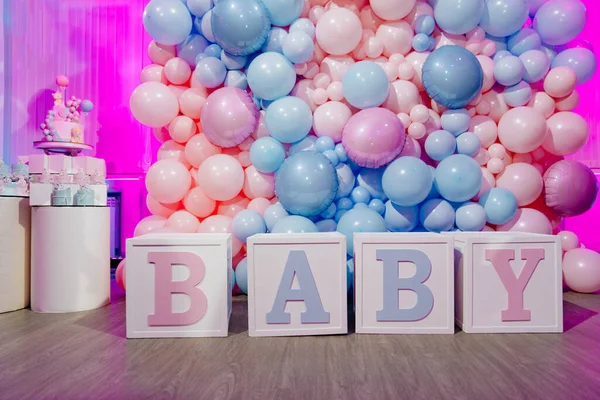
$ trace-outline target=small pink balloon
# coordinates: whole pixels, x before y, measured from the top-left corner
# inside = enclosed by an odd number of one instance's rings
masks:
[[[408,22],[404,21],[386,21],[377,28],[376,37],[383,46],[383,53],[387,58],[396,53],[398,54],[407,55],[412,49],[412,42],[414,34],[412,28]]]
[[[352,116],[352,112],[348,106],[343,103],[335,101],[329,101],[317,108],[314,113],[313,122],[313,130],[318,137],[325,136],[329,137],[337,143],[342,142],[342,133],[345,126]]]
[[[255,167],[252,165],[245,169],[245,178],[243,186],[243,193],[250,199],[261,197],[269,199],[275,196],[275,180],[273,174],[265,174],[257,171]]]
[[[497,123],[498,123],[504,114],[509,110],[509,106],[507,105],[501,92],[497,88],[493,88],[487,92],[483,96],[483,100],[487,101],[490,105],[490,111],[488,115],[491,118]]]
[[[186,116],[181,115],[177,117],[170,123],[169,128],[170,135],[173,140],[178,143],[183,144],[187,143],[196,133],[197,129],[196,123],[190,118]]]
[[[490,159],[487,164],[487,169],[493,174],[497,174],[501,173],[504,169],[505,165],[502,159],[498,158],[490,158]]]
[[[122,290],[126,290],[126,271],[125,273],[126,265],[126,261],[124,258],[119,264],[115,272],[115,280],[117,284]]]
[[[359,15],[361,22],[363,28],[371,30],[375,32],[379,26],[383,21],[382,19],[375,15],[370,6],[365,6],[367,7],[362,8]]]
[[[495,83],[495,79],[494,70],[495,64],[493,60],[489,57],[484,55],[478,55],[477,58],[482,68],[484,77],[483,81],[482,92],[484,93],[488,91],[493,87]]]
[[[547,121],[549,132],[542,146],[547,152],[557,155],[562,156],[572,155],[582,149],[587,143],[589,136],[589,130],[587,122],[579,115],[569,111],[564,112],[560,112],[552,116]]]
[[[134,90],[130,98],[130,108],[133,115],[138,121],[144,125],[155,128],[161,127],[170,123],[179,114],[179,105],[177,97],[167,86],[158,82],[144,82]]]
[[[332,82],[327,88],[327,94],[329,99],[333,101],[339,101],[343,99],[343,90],[341,82]]]
[[[518,107],[510,110],[503,115],[498,125],[498,137],[505,148],[513,152],[524,153],[532,151],[538,147],[544,142],[548,130],[548,126],[543,115],[535,109],[527,107]]]
[[[420,52],[411,52],[406,56],[406,60],[412,65],[415,70],[415,74],[411,81],[420,91],[424,91],[422,80],[422,68],[425,61],[430,53],[426,52],[418,53]]]
[[[491,107],[490,103],[486,100],[483,100],[479,102],[479,103],[476,107],[476,114],[483,116],[487,116],[490,112],[491,111]]]
[[[554,113],[556,104],[554,99],[546,93],[542,91],[534,92],[534,93],[531,99],[528,104],[528,107],[532,107],[538,111],[546,118],[548,118]]]
[[[196,120],[200,119],[201,112],[202,106],[206,103],[206,99],[205,92],[200,89],[188,88],[190,89],[185,90],[179,98],[179,103],[180,109],[182,114]]]
[[[489,146],[488,151],[490,157],[503,159],[506,155],[506,149],[501,144],[497,143],[496,143]]]
[[[533,160],[533,159],[529,153],[515,153],[513,157],[513,162],[516,163],[521,163],[532,164]]]
[[[428,108],[422,104],[418,104],[413,107],[410,112],[411,121],[419,123],[424,123],[429,119],[429,115]]]
[[[321,88],[318,88],[314,90],[312,94],[312,98],[314,102],[317,106],[324,104],[328,99],[327,93],[325,89]]]
[[[134,231],[134,237],[141,236],[151,232],[157,228],[164,227],[166,224],[167,220],[165,217],[154,215],[143,218],[137,225]]]
[[[480,190],[476,196],[473,198],[478,201],[480,197],[486,192],[492,188],[496,187],[496,180],[493,174],[485,167],[481,167],[482,175],[483,178],[482,183]]]
[[[421,124],[423,123],[414,122],[409,125],[408,130],[408,134],[413,138],[419,140],[417,139],[422,139],[426,134],[426,130],[425,125]]]
[[[491,157],[488,152],[485,148],[480,148],[480,149],[477,154],[473,158],[478,162],[480,166],[486,166]]]
[[[232,199],[239,194],[242,189],[244,182],[244,171],[237,159],[229,155],[221,154],[217,154],[206,159],[200,166],[198,170],[197,181],[199,186],[209,198],[220,201],[224,201]]]
[[[62,75],[56,77],[56,82],[57,86],[62,87],[60,88],[65,88],[69,86],[69,80],[66,76]]]
[[[173,140],[166,140],[160,147],[157,153],[157,160],[165,160],[169,159],[178,161],[188,168],[191,167],[186,157],[185,151],[185,147],[181,144],[177,143]]]
[[[187,86],[175,85],[170,84],[168,87],[175,96],[177,97],[178,103],[179,105],[179,101],[184,92],[189,89]]]
[[[216,206],[216,202],[205,194],[200,187],[194,187],[188,192],[183,201],[183,205],[187,211],[195,216],[200,218],[204,218],[212,214],[215,210]]]
[[[320,67],[322,72],[323,72],[330,76],[333,82],[341,82],[344,75],[349,66],[353,64],[355,61],[352,57],[348,56],[327,56],[322,62]]]
[[[570,111],[574,109],[579,105],[580,97],[577,91],[575,89],[570,95],[556,100],[556,109],[559,111]]]
[[[379,38],[375,37],[370,37],[365,43],[365,51],[366,55],[370,58],[376,58],[380,56],[383,52],[383,44]]]
[[[316,25],[320,19],[326,11],[324,7],[321,7],[325,4],[312,4],[315,6],[310,9],[309,14],[308,16],[311,22]]]
[[[316,88],[321,88],[326,89],[329,84],[331,83],[331,79],[327,74],[323,73],[319,73],[314,77],[313,82]]]
[[[574,89],[577,83],[577,77],[575,72],[570,67],[556,67],[551,69],[544,80],[544,89],[547,94],[555,98],[562,98],[570,95]]]
[[[557,234],[561,239],[562,248],[563,252],[566,252],[579,247],[580,244],[578,236],[574,233],[570,231],[561,231]]]
[[[359,44],[362,34],[362,29],[360,20],[356,14],[344,8],[335,8],[327,11],[319,18],[316,27],[316,40],[322,50],[330,54],[335,55],[343,55],[349,53]]]
[[[249,202],[247,210],[255,211],[258,213],[263,217],[266,210],[266,209],[272,205],[270,200],[267,199],[262,197],[258,197],[252,200]]]
[[[151,214],[167,218],[172,215],[175,211],[179,210],[182,206],[180,202],[175,203],[171,204],[164,204],[159,202],[153,198],[148,194],[146,198],[146,203],[147,207]]]
[[[198,168],[206,159],[214,155],[219,154],[223,151],[221,148],[209,142],[204,133],[193,135],[185,145],[185,157],[194,168]]]
[[[149,57],[155,64],[164,65],[172,58],[176,56],[176,46],[166,45],[160,44],[154,41],[151,41],[148,47],[148,53]]]
[[[251,165],[252,164],[249,151],[241,151],[238,155],[238,161],[240,162],[241,166],[245,168]]]
[[[160,65],[156,64],[152,64],[147,66],[141,71],[140,76],[140,80],[142,83],[147,82],[158,82],[168,86],[168,82],[169,83],[164,73],[164,67]]]
[[[541,212],[535,209],[529,208],[520,208],[517,212],[514,218],[506,224],[497,227],[497,231],[504,231],[521,232],[542,234],[551,235],[553,230],[552,225],[548,218]]]
[[[398,118],[402,123],[404,127],[407,127],[412,123],[409,115],[405,113],[398,113],[397,116]]]
[[[592,250],[581,248],[576,248],[566,252],[563,258],[563,274],[564,280],[568,287],[577,292],[584,293],[593,293],[600,290],[600,254]]]
[[[163,127],[159,128],[152,128],[152,132],[154,137],[155,137],[158,142],[163,143],[169,140],[171,140],[171,137],[169,132],[167,128]]]
[[[179,210],[174,213],[169,217],[165,226],[174,230],[180,233],[195,233],[198,228],[200,224],[198,218],[189,212],[184,210]]]
[[[491,57],[496,53],[497,49],[496,43],[489,39],[485,39],[483,42],[482,55],[489,57]]]
[[[232,233],[232,218],[227,216],[221,215],[214,215],[207,218],[201,222],[197,230],[197,233]],[[238,239],[232,234],[232,257],[234,257],[239,253],[243,246],[243,242]]]
[[[192,71],[190,66],[188,62],[181,58],[176,57],[167,61],[164,67],[164,73],[169,82],[176,85],[181,85],[185,83],[190,79]]]
[[[407,63],[408,62],[404,62],[400,64],[399,63],[397,70],[397,74],[399,79],[406,81],[413,79],[416,72],[411,64]]]
[[[412,82],[405,80],[395,80],[391,85],[388,97],[382,107],[384,107],[396,114],[401,113],[409,114],[413,108],[421,102],[421,100],[418,88]],[[409,64],[404,64],[411,68],[413,67]]]
[[[236,215],[241,211],[246,210],[250,202],[250,200],[243,195],[239,195],[232,199],[227,201],[221,202],[220,201],[217,207],[217,214],[227,216],[232,218]]]
[[[401,157],[404,156],[410,156],[418,158],[421,158],[422,153],[422,149],[420,143],[414,138],[409,136],[406,138],[406,142],[404,147],[400,155]]]
[[[542,176],[538,170],[530,164],[520,163],[516,163],[507,166],[503,172],[496,179],[496,186],[511,191],[515,196],[520,207],[526,206],[532,203],[541,195],[543,188],[543,181]]]
[[[175,160],[168,159],[158,161],[150,167],[146,175],[146,187],[149,193],[153,198],[162,203],[175,203],[181,201],[190,189],[191,185],[191,177],[188,168],[183,164]]]

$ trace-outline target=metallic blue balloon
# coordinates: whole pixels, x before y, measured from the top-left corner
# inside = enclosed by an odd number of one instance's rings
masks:
[[[449,201],[456,202],[463,202],[472,198],[477,195],[481,187],[483,177],[480,166],[473,158],[460,154],[449,156],[440,162],[435,171],[435,182],[438,190],[442,197]]]
[[[353,256],[353,234],[360,232],[387,232],[385,221],[381,215],[375,211],[369,208],[365,204],[365,207],[355,208],[346,212],[339,220],[337,228],[338,232],[346,236],[347,255]]]
[[[319,232],[318,227],[308,218],[296,215],[292,215],[283,218],[276,223],[274,227],[271,231],[271,233],[315,233]]]
[[[316,216],[328,209],[334,200],[338,190],[338,180],[335,168],[327,158],[320,153],[308,151],[297,153],[289,157],[275,173],[275,191],[280,202],[285,209],[292,214],[304,216]]]
[[[265,42],[271,26],[271,22],[264,4],[259,0],[220,0],[212,10],[211,23],[214,36],[216,41],[224,50],[233,55],[248,55],[260,49]]]
[[[165,0],[152,0],[146,5],[143,15],[143,24],[146,31],[156,42],[166,45],[175,45],[183,42],[191,34],[193,22],[191,15],[186,5],[179,1]]]
[[[429,96],[442,106],[454,109],[462,108],[469,104],[479,93],[483,84],[483,71],[479,62],[473,53],[459,46],[444,46],[430,53],[423,66],[423,84]]]

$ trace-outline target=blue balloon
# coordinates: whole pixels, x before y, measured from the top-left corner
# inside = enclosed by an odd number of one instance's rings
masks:
[[[516,214],[518,208],[518,204],[516,198],[513,193],[506,189],[500,188],[492,188],[484,193],[479,199],[479,203],[485,210],[487,221],[492,224],[497,225],[508,223]]]
[[[262,48],[262,52],[275,52],[283,54],[283,48],[282,50],[283,43],[289,32],[281,28],[274,27],[270,31],[264,44]]]
[[[191,14],[198,17],[202,17],[206,13],[213,7],[213,0],[187,0],[187,6]]]
[[[338,191],[338,181],[336,170],[326,157],[320,153],[307,151],[297,153],[287,158],[275,174],[275,191],[280,202],[286,210],[292,214],[307,216],[319,215],[331,205]]]
[[[325,219],[320,221],[316,222],[316,225],[320,233],[321,232],[336,232],[337,226],[337,222],[333,219]]]
[[[556,46],[542,44],[541,50],[545,53],[548,58],[551,64],[557,55],[557,51],[555,47]]]
[[[239,70],[243,69],[246,64],[247,60],[247,56],[235,56],[228,53],[223,50],[222,49],[220,57],[221,60],[225,65],[228,70]]]
[[[316,143],[317,139],[315,136],[309,135],[304,138],[298,142],[294,143],[289,150],[289,154],[290,156],[302,151],[316,151]]]
[[[342,80],[342,85],[343,95],[350,104],[355,107],[361,109],[376,107],[384,103],[388,96],[390,84],[386,74],[382,67],[371,61],[361,61],[351,65],[344,74]]]
[[[425,202],[422,206],[419,213],[419,220],[425,229],[431,232],[438,232],[449,231],[453,228],[455,220],[455,213],[454,209],[450,203],[442,199],[432,199]]]
[[[195,67],[200,60],[196,58],[203,53],[209,44],[209,43],[202,35],[192,34],[182,43],[177,46],[177,56],[184,59],[190,66]]]
[[[532,96],[532,88],[526,81],[522,81],[515,85],[505,88],[503,94],[504,99],[507,105],[511,107],[518,107],[526,105],[531,100]]]
[[[494,75],[497,82],[505,86],[512,86],[518,83],[524,78],[525,68],[519,57],[513,56],[506,56],[497,61],[494,68]]]
[[[287,26],[299,18],[304,4],[302,0],[262,0],[267,10],[273,25],[282,27]]]
[[[430,43],[429,38],[431,38],[427,35],[420,33],[418,33],[413,37],[412,44],[413,49],[417,52],[424,52],[429,50]]]
[[[327,219],[330,219],[334,217],[337,211],[337,208],[335,203],[332,203],[329,208],[322,213],[321,212],[320,217]]]
[[[461,154],[449,156],[440,162],[435,171],[435,180],[437,188],[442,197],[449,201],[456,202],[463,202],[472,198],[477,195],[481,187],[483,177],[479,164],[472,158]]]
[[[309,19],[305,18],[300,18],[302,19],[298,19],[290,25],[289,32],[291,33],[297,31],[301,31],[309,35],[313,40],[315,36],[315,30],[316,30],[315,26]]]
[[[316,142],[316,151],[323,153],[324,152],[328,150],[334,150],[335,146],[334,140],[327,136],[323,136],[319,138],[318,138]]]
[[[422,33],[426,35],[431,35],[435,28],[435,21],[433,17],[427,14],[418,16],[414,23],[414,28],[417,33]]]
[[[92,102],[91,101],[86,99],[82,101],[80,106],[82,111],[85,113],[91,112],[92,111],[94,106]]]
[[[247,78],[244,72],[237,70],[231,70],[227,72],[224,84],[227,87],[234,87],[238,88],[242,90],[246,90],[248,86]]]
[[[450,132],[443,130],[439,130],[431,133],[426,139],[424,149],[428,156],[434,160],[439,161],[455,153],[457,142],[455,137]]]
[[[294,143],[299,141],[306,137],[312,128],[313,121],[311,109],[301,98],[292,96],[287,96],[274,101],[266,110],[265,122],[268,130],[271,136],[283,143]]]
[[[437,198],[441,197],[434,180],[430,191],[426,198],[426,200]],[[435,175],[435,169],[433,166],[429,166],[432,176],[433,178]]]
[[[377,212],[381,215],[385,214],[384,213],[386,208],[385,204],[382,200],[378,199],[372,199],[369,204],[369,208]]]
[[[191,34],[193,22],[189,11],[185,4],[179,1],[165,0],[152,0],[146,5],[143,15],[143,24],[146,31],[156,42],[166,45],[176,45],[183,42]]]
[[[462,231],[481,231],[484,227],[486,223],[486,214],[484,208],[480,205],[478,203],[468,202],[459,207],[456,211],[456,226]]]
[[[483,15],[484,7],[484,0],[438,0],[434,10],[434,16],[437,23],[442,30],[451,34],[459,35],[467,33],[477,27]]]
[[[341,163],[336,166],[336,172],[338,179],[339,186],[338,191],[336,195],[336,199],[344,198],[349,196],[353,189],[355,184],[356,180],[354,173],[350,167],[346,164]]]
[[[271,231],[273,233],[315,233],[319,232],[318,227],[308,218],[296,215],[292,215],[283,218],[279,220]]]
[[[223,51],[219,45],[214,43],[207,46],[207,47],[204,52],[206,56],[210,57],[214,57],[220,59],[221,55],[222,50]]]
[[[520,59],[524,67],[523,81],[530,83],[534,83],[544,79],[550,68],[550,62],[546,53],[540,50],[530,50],[519,56]]]
[[[349,293],[354,285],[354,260],[355,259],[351,258],[347,261],[347,290]]]
[[[571,68],[576,74],[578,84],[583,84],[590,80],[596,71],[597,61],[593,52],[586,48],[580,47],[563,50],[557,55],[552,62],[552,68],[563,66]]]
[[[353,256],[353,234],[361,232],[387,232],[385,221],[381,215],[367,207],[360,207],[347,211],[338,222],[337,231],[346,236],[347,255]]]
[[[444,111],[441,117],[441,121],[442,129],[449,132],[455,136],[457,136],[465,132],[469,129],[471,118],[468,111],[464,108],[462,109],[448,110]]]
[[[471,132],[465,132],[457,137],[457,152],[468,156],[473,157],[478,153],[481,147],[480,137]]]
[[[529,14],[529,7],[525,0],[494,0],[492,1],[485,1],[483,15],[479,24],[487,34],[499,37],[506,37],[518,31],[523,26],[527,19]]]
[[[297,31],[293,32],[290,32],[285,38],[282,44],[282,52],[291,62],[297,64],[307,62],[312,58],[314,50],[314,45],[313,40],[309,35],[302,31]]]
[[[507,44],[506,38],[504,37],[497,37],[486,33],[486,38],[492,41],[493,41],[496,46],[496,50],[497,52],[501,51],[505,51],[508,49]]]
[[[334,219],[336,223],[340,223],[339,222],[344,215],[349,211],[347,210],[338,210],[336,213],[335,217]]]
[[[235,280],[242,293],[248,294],[248,275],[247,262],[247,258],[243,258],[238,264],[235,271]]]
[[[513,55],[510,51],[506,50],[499,50],[501,51],[497,51],[494,56],[493,59],[494,62],[497,62],[502,58],[509,56],[513,56]]]
[[[233,55],[248,55],[260,49],[265,42],[271,26],[271,22],[264,4],[259,0],[220,0],[212,10],[211,24],[214,36],[216,41],[224,50]]]
[[[410,232],[419,224],[419,207],[417,206],[405,207],[399,206],[388,200],[385,204],[385,212],[384,217],[388,229],[393,232]]]
[[[531,50],[536,50],[541,48],[541,40],[537,32],[530,28],[525,28],[509,36],[507,44],[508,44],[508,48],[513,55],[519,56],[525,52]]]
[[[479,93],[483,84],[483,70],[478,60],[473,53],[459,46],[452,46],[448,45],[433,51],[427,58],[422,69],[423,84],[429,96],[442,106],[454,109],[462,108],[469,104]]]
[[[265,221],[267,227],[269,231],[272,231],[276,223],[283,218],[289,216],[289,214],[283,207],[279,202],[270,206],[266,209],[263,217]]]
[[[232,292],[236,284],[236,275],[234,270],[230,266],[229,271],[231,279],[230,284],[231,282],[230,289]]]
[[[335,149],[334,149],[338,156],[340,160],[340,162],[344,163],[349,160],[346,152],[342,144],[340,143],[338,144],[336,144]]]
[[[349,198],[347,197],[343,197],[338,200],[336,204],[338,210],[348,210],[352,209],[354,205],[353,201]]]
[[[387,166],[382,178],[382,187],[387,197],[396,204],[402,206],[411,206],[419,204],[426,198],[430,191],[433,181],[433,177],[429,168],[423,161],[418,158],[409,156],[405,156],[397,159]]]
[[[289,94],[292,90],[296,82],[296,73],[292,64],[281,54],[273,52],[266,52],[256,57],[250,64],[246,72],[250,88],[258,98],[269,100],[275,100]]]
[[[205,38],[210,42],[215,43],[216,41],[213,33],[212,26],[212,17],[213,11],[212,9],[205,13],[200,20],[200,31]],[[196,18],[194,24],[198,30],[198,18]]]
[[[276,171],[281,166],[285,159],[286,153],[282,144],[273,138],[269,137],[262,137],[257,140],[251,145],[250,152],[250,159],[255,168],[262,173],[271,173]]]
[[[352,201],[356,204],[358,203],[362,203],[367,204],[371,199],[371,197],[369,191],[365,188],[358,186],[352,190],[350,197]]]
[[[335,151],[333,150],[327,150],[322,153],[325,157],[327,157],[330,162],[336,167],[338,166],[340,162],[339,157]]]
[[[251,210],[242,210],[233,217],[232,224],[232,234],[241,241],[245,242],[250,236],[258,234],[265,233],[267,229],[264,219],[258,212]]]
[[[543,43],[551,45],[562,45],[567,43],[576,38],[584,29],[586,22],[586,7],[582,2],[570,0],[552,0],[541,6],[535,16],[533,23],[533,27],[539,34]]]
[[[360,169],[357,179],[358,181],[358,185],[368,190],[372,198],[379,199],[383,201],[387,201],[387,197],[383,189],[382,182],[382,178],[386,168],[382,167],[377,169],[364,168]]]
[[[227,70],[221,60],[214,57],[204,57],[198,64],[194,72],[194,78],[206,88],[215,88],[223,84],[227,74]]]

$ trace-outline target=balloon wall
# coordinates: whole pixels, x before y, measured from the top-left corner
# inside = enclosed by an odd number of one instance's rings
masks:
[[[239,288],[245,287],[245,240],[254,233],[339,231],[348,237],[348,258],[352,256],[352,233],[357,232],[523,231],[545,234],[558,233],[561,218],[582,214],[594,204],[598,190],[593,172],[583,164],[564,158],[583,148],[590,134],[585,120],[573,112],[579,101],[577,87],[587,82],[597,69],[593,50],[576,39],[586,23],[586,9],[579,0],[189,0],[151,0],[144,11],[143,25],[153,40],[147,51],[152,62],[140,74],[141,85],[131,95],[131,110],[137,121],[154,129],[155,138],[162,143],[155,163],[147,173],[148,207],[153,215],[139,222],[135,235],[151,232],[231,232],[234,236],[233,248]],[[600,255],[580,247],[576,235],[564,231],[565,281],[576,291],[600,290]]]

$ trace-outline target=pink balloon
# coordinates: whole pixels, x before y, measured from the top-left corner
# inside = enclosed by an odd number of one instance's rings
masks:
[[[119,264],[115,272],[115,279],[117,284],[122,290],[126,290],[126,275],[125,271],[126,267],[126,261],[124,258]]]
[[[177,117],[170,123],[169,128],[170,135],[175,142],[182,144],[186,143],[195,135],[197,131],[197,127],[195,122],[191,118],[186,116],[181,115]]]
[[[556,109],[559,111],[571,111],[579,105],[580,97],[575,89],[570,95],[556,100]]]
[[[520,207],[529,205],[535,201],[541,195],[543,188],[543,181],[542,176],[538,170],[530,164],[520,163],[516,163],[507,166],[504,171],[496,179],[496,187],[507,189],[514,194]]]
[[[200,89],[188,88],[179,98],[179,104],[181,112],[184,115],[197,120],[200,119],[201,111],[202,107],[206,102],[206,92]]]
[[[258,126],[259,116],[259,112],[258,108],[248,93],[240,89],[232,87],[225,87],[215,91],[209,96],[201,111],[201,121],[202,127],[206,136],[211,143],[226,148],[234,147],[240,144],[254,132]]]
[[[168,219],[166,225],[167,228],[170,228],[180,233],[195,233],[198,228],[200,223],[197,217],[193,215],[189,212],[184,210],[179,210],[172,214]]]
[[[344,8],[335,8],[325,12],[319,19],[316,25],[316,40],[322,50],[330,54],[335,55],[343,55],[351,52],[360,42],[362,35],[362,29],[360,21],[357,15],[350,11]]]
[[[391,83],[391,85],[388,97],[382,107],[384,107],[396,114],[401,113],[409,114],[413,108],[421,102],[421,98],[417,86],[412,82],[405,80],[396,80]],[[407,63],[402,65],[408,65]]]
[[[376,15],[381,18],[388,21],[399,20],[409,15],[415,6],[417,0],[370,0],[370,5]]]
[[[328,98],[333,101],[339,101],[343,99],[343,87],[341,83],[342,82],[333,82],[327,87],[326,91],[327,89]]]
[[[432,17],[434,16],[434,12],[432,6],[425,2],[418,1],[408,15],[404,19],[408,22],[414,27],[415,22],[418,17],[424,15],[428,15]]]
[[[483,178],[481,188],[479,192],[474,198],[475,200],[479,200],[480,197],[486,192],[492,188],[496,187],[496,179],[492,173],[485,167],[481,167],[482,175]]]
[[[148,53],[149,57],[155,64],[164,65],[172,58],[176,56],[176,47],[171,45],[166,45],[160,44],[154,41],[151,41],[148,47]]]
[[[212,214],[215,210],[216,202],[205,194],[200,187],[193,187],[188,193],[183,200],[183,204],[186,210],[197,217],[204,218]]]
[[[248,210],[254,211],[258,212],[263,217],[266,210],[266,209],[272,205],[271,201],[269,199],[262,197],[258,197],[252,200],[251,200],[247,207]]]
[[[498,135],[498,128],[495,122],[490,117],[486,116],[476,116],[471,119],[469,130],[474,133],[479,137],[481,144],[482,148],[487,148],[496,142]]]
[[[422,153],[422,149],[420,143],[415,139],[410,136],[406,138],[406,142],[404,147],[400,155],[401,156],[412,156],[417,158],[421,158]]]
[[[158,82],[167,85],[168,81],[164,73],[164,67],[156,64],[152,64],[145,67],[141,72],[140,76],[140,80],[142,83],[147,82]]]
[[[355,61],[352,57],[348,56],[329,56],[322,60],[321,67],[321,72],[325,73],[330,76],[332,82],[341,82],[343,77],[349,66],[353,64]]]
[[[237,158],[241,165],[241,166],[245,168],[251,165],[252,164],[249,151],[242,151],[238,154]]]
[[[543,143],[547,134],[548,126],[544,117],[541,113],[534,109],[527,107],[517,107],[506,112],[498,124],[498,135],[501,142],[507,149],[514,152],[523,153],[533,151]]]
[[[349,107],[343,103],[335,101],[329,101],[317,108],[314,113],[313,124],[313,130],[318,137],[325,136],[329,137],[337,143],[341,142],[342,138],[342,132],[345,125],[352,116],[352,112]]]
[[[167,219],[160,216],[153,215],[143,218],[137,225],[134,231],[134,237],[142,236],[158,228],[164,227],[166,225]]]
[[[406,57],[406,61],[412,65],[415,70],[415,74],[411,81],[420,90],[418,91],[423,91],[424,89],[422,81],[422,68],[425,61],[430,53],[426,52],[418,53],[420,52],[410,52]]]
[[[185,91],[189,89],[187,86],[174,85],[170,84],[172,85],[168,85],[168,87],[175,96],[177,97],[178,103],[179,105],[179,100]]]
[[[201,222],[197,230],[197,233],[232,233],[232,228],[231,226],[232,222],[232,218],[227,216],[221,215],[214,215],[207,218]],[[243,242],[238,239],[232,234],[232,257],[234,257],[239,253],[243,246]]]
[[[587,122],[579,115],[569,111],[557,113],[548,119],[547,122],[549,128],[549,132],[542,146],[547,152],[561,156],[571,155],[582,149],[586,145],[589,135],[589,130]]]
[[[185,83],[190,79],[192,71],[190,66],[188,62],[181,58],[176,57],[167,61],[164,67],[164,73],[167,79],[173,84],[177,85],[181,85]]]
[[[546,93],[542,91],[534,92],[534,93],[531,99],[528,104],[528,107],[532,107],[538,111],[546,118],[548,118],[554,113],[556,104],[554,99]]]
[[[494,85],[496,81],[495,80],[494,70],[495,64],[493,60],[489,57],[484,55],[478,55],[477,58],[482,68],[484,77],[482,89],[481,91],[484,93],[490,90]]]
[[[179,106],[177,97],[168,87],[163,84],[156,82],[144,82],[134,90],[130,98],[130,108],[132,113],[137,120],[144,125],[155,128],[159,128],[168,124],[179,114]]]
[[[370,6],[366,6],[361,10],[359,15],[363,29],[368,29],[375,32],[381,23],[384,21],[376,15],[372,10]]]
[[[497,88],[493,88],[487,92],[483,96],[482,101],[487,101],[490,106],[490,110],[488,116],[498,123],[502,117],[509,109],[509,108],[504,99],[502,93]]]
[[[147,207],[151,214],[167,218],[173,214],[173,213],[181,208],[181,203],[179,202],[171,204],[164,204],[159,202],[153,198],[148,194],[146,198],[146,203]]]
[[[386,57],[390,57],[393,54],[398,53],[406,56],[412,49],[412,42],[414,34],[411,25],[405,21],[388,21],[379,26],[376,32],[376,37],[383,46],[383,53]]]
[[[254,199],[259,197],[263,197],[269,199],[275,196],[275,180],[273,174],[265,174],[257,171],[255,167],[252,165],[245,169],[245,178],[243,186],[243,193],[250,199]]]
[[[561,239],[562,248],[563,252],[565,252],[579,247],[580,243],[578,238],[576,234],[570,231],[561,231],[557,234]]]
[[[577,292],[584,293],[593,293],[600,290],[600,254],[592,250],[581,248],[576,248],[566,252],[563,258],[563,274],[564,280],[568,287]]]
[[[227,216],[232,218],[236,215],[241,211],[246,210],[250,202],[250,200],[243,195],[239,195],[232,199],[227,201],[222,202],[218,203],[217,214]]]
[[[172,139],[169,132],[167,128],[163,127],[159,128],[152,128],[153,137],[157,138],[155,139],[161,143]]]
[[[193,136],[185,145],[185,156],[189,162],[194,168],[198,168],[206,159],[214,155],[219,154],[222,152],[221,148],[210,143],[204,134],[200,133]]]
[[[237,159],[231,156],[223,154],[217,154],[206,159],[200,166],[198,170],[197,181],[199,186],[209,198],[220,201],[224,201],[232,199],[239,194],[242,189],[244,182],[244,171]]]
[[[157,159],[160,160],[167,160],[165,159],[175,160],[180,162],[188,168],[190,167],[190,165],[186,158],[185,147],[181,144],[177,143],[173,140],[168,140],[161,145],[157,153]]]
[[[504,231],[521,232],[542,234],[551,235],[553,230],[552,225],[548,218],[541,212],[535,209],[529,208],[520,208],[517,212],[514,218],[506,224],[497,227],[497,231]]]
[[[186,166],[178,161],[170,159],[158,160],[154,165],[149,168],[146,177],[146,187],[149,193],[153,198],[162,203],[175,203],[181,201],[190,189],[191,185],[191,176]]]
[[[544,80],[544,89],[547,94],[555,98],[562,98],[570,95],[573,91],[577,83],[577,77],[575,72],[570,67],[557,67],[552,69],[551,69]]]

